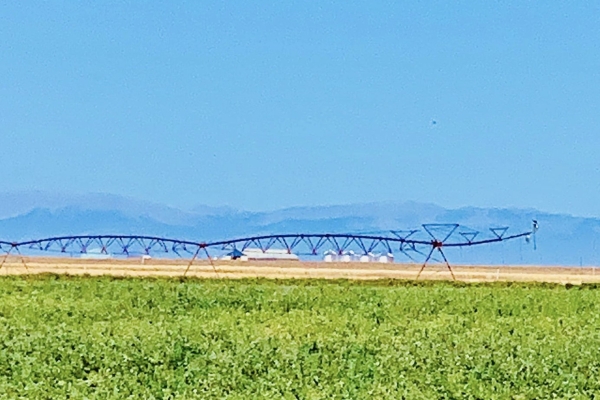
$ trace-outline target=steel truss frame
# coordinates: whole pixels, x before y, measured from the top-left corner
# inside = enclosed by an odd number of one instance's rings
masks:
[[[137,235],[90,235],[64,236],[17,242],[0,241],[0,252],[5,252],[0,268],[2,268],[10,254],[18,253],[26,269],[27,267],[23,253],[93,254],[118,255],[126,257],[140,255],[190,257],[190,261],[183,276],[185,276],[195,260],[205,256],[213,265],[208,249],[221,252],[254,248],[265,253],[272,249],[280,249],[292,254],[316,256],[325,250],[334,251],[337,255],[352,254],[370,255],[377,253],[402,255],[414,262],[416,256],[426,257],[416,277],[417,280],[431,260],[442,262],[448,268],[452,279],[456,279],[451,266],[443,250],[445,248],[477,246],[528,237],[536,232],[537,226],[531,231],[508,235],[508,227],[490,228],[487,237],[483,237],[482,232],[463,227],[458,224],[423,224],[422,229],[426,236],[422,238],[417,237],[420,230],[394,231],[379,235],[373,234],[339,234],[335,233],[313,234],[279,234],[265,235],[210,242],[198,242],[160,237]],[[441,261],[434,258],[435,252],[441,256]]]

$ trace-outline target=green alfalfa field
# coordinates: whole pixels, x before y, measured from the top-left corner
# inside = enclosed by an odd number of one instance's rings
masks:
[[[416,283],[397,281],[362,282],[307,280],[227,280],[129,279],[47,276],[0,278],[0,398],[143,399],[402,399],[542,399],[546,398],[585,399],[600,397],[600,290],[595,287],[528,284],[458,284],[439,282]]]

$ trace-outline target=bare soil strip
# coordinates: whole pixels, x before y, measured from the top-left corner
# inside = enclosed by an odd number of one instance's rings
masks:
[[[344,263],[270,261],[228,261],[215,261],[214,266],[204,259],[193,263],[187,273],[188,277],[215,278],[238,278],[261,277],[277,279],[294,278],[349,279],[363,280],[384,279],[415,279],[421,265],[410,264]],[[23,258],[10,256],[0,270],[0,275],[38,274],[45,273],[76,275],[134,277],[153,276],[174,277],[183,276],[189,264],[189,260],[144,260],[136,259],[86,260],[75,258],[55,258],[27,257]],[[596,283],[600,282],[600,268],[589,267],[499,266],[454,266],[453,271],[457,280],[467,282],[492,282],[496,281],[543,282],[568,284]],[[427,267],[419,278],[425,280],[452,280],[451,275],[445,266],[433,265]]]

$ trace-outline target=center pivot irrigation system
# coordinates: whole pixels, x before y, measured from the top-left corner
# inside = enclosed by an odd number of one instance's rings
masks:
[[[85,254],[128,257],[140,256],[189,258],[189,263],[184,273],[186,275],[195,260],[205,257],[215,266],[208,250],[215,255],[238,255],[249,249],[258,252],[267,253],[278,249],[280,253],[294,254],[299,256],[314,257],[326,252],[338,255],[365,255],[384,254],[391,257],[398,255],[404,256],[410,262],[422,264],[416,278],[417,280],[430,261],[446,264],[453,280],[455,276],[444,252],[445,248],[459,248],[484,245],[523,238],[529,243],[532,238],[535,249],[535,234],[538,228],[537,221],[533,221],[532,230],[525,232],[511,234],[508,227],[496,227],[483,232],[467,228],[457,224],[423,224],[421,229],[368,234],[311,233],[307,234],[275,234],[208,242],[199,242],[148,236],[126,235],[88,235],[55,237],[19,242],[0,241],[0,251],[5,253],[0,266],[3,267],[9,255],[19,255],[26,269],[25,255],[57,254],[74,256]]]

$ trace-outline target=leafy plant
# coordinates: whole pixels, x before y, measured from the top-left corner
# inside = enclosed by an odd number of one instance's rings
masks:
[[[39,277],[3,277],[0,286],[0,398],[115,398],[175,399],[204,398],[246,399],[250,398],[329,399],[404,398],[489,399],[594,398],[600,395],[600,292],[593,287],[513,284],[473,285],[442,283],[318,281],[128,279],[43,276]]]

